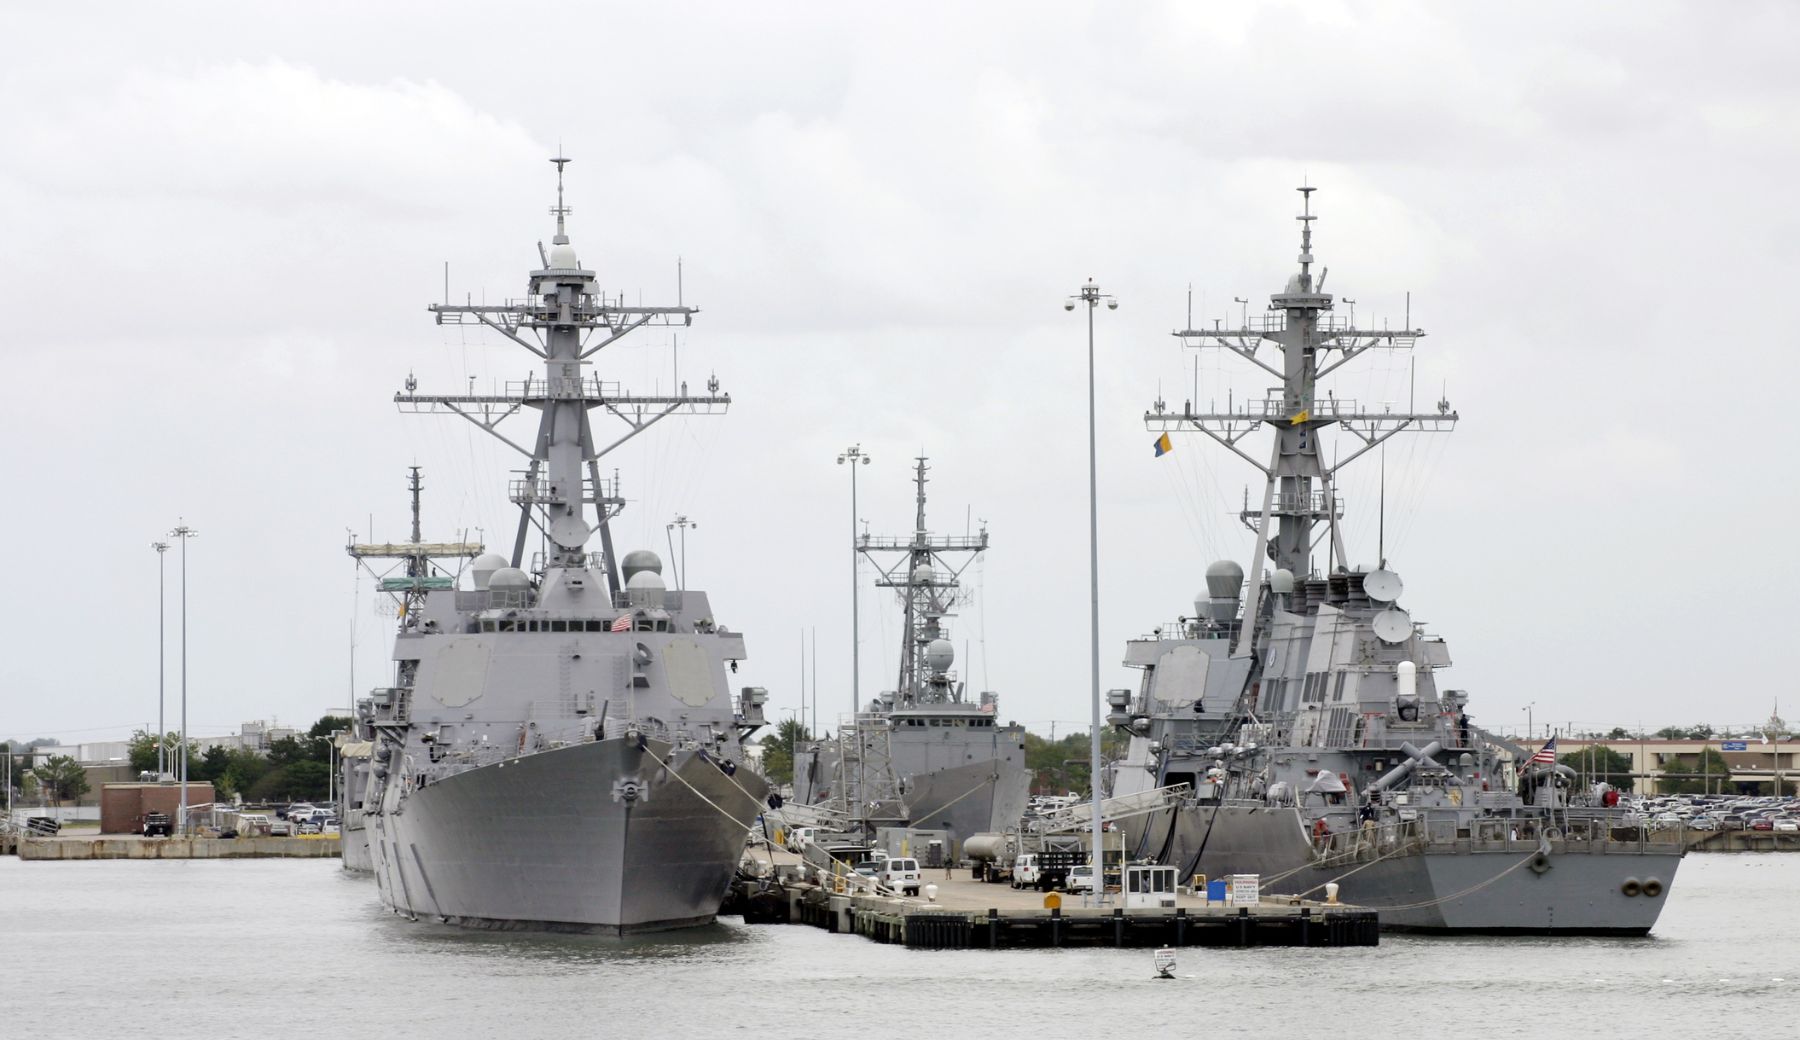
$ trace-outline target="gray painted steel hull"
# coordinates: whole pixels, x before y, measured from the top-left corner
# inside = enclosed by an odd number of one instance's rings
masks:
[[[1668,897],[1681,856],[1672,852],[1603,851],[1553,842],[1547,865],[1532,869],[1536,843],[1522,840],[1502,849],[1473,849],[1452,844],[1377,860],[1316,865],[1305,823],[1296,809],[1227,807],[1216,814],[1204,806],[1132,820],[1126,838],[1146,855],[1212,879],[1238,873],[1262,875],[1264,893],[1324,899],[1324,883],[1337,880],[1341,902],[1377,910],[1383,930],[1457,933],[1528,934],[1645,935],[1651,930]],[[1659,896],[1624,894],[1626,879],[1651,880],[1662,882]]]
[[[621,738],[556,749],[470,770],[407,793],[398,808],[369,818],[373,866],[384,902],[396,911],[469,926],[624,934],[710,923],[743,853],[748,826],[760,810],[767,785],[747,769],[730,778],[711,762],[683,751],[667,769],[657,764],[669,746],[652,740],[647,752]],[[634,801],[621,792],[632,782],[640,793]]]
[[[910,826],[917,829],[950,829],[959,841],[978,833],[1016,829],[1027,804],[1031,775],[1023,769],[1001,760],[987,760],[909,777],[906,802],[912,814]]]
[[[344,819],[340,835],[341,863],[344,870],[360,873],[371,873],[373,869],[367,824],[364,814],[361,810],[350,810]]]

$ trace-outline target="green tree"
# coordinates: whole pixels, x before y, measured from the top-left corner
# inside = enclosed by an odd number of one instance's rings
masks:
[[[135,772],[153,772],[157,768],[159,741],[154,733],[140,729],[133,732],[128,744],[128,761]],[[180,731],[169,731],[162,739],[161,746],[169,748],[169,771],[179,777],[180,770],[179,749],[181,745]],[[192,753],[191,746],[188,761],[188,774],[190,779],[198,779],[201,759]]]
[[[332,736],[338,732],[350,729],[352,720],[344,716],[327,714],[315,722],[308,730],[307,736],[315,738]]]
[[[270,802],[323,799],[328,795],[329,769],[323,762],[297,760],[286,764],[273,766],[250,786],[247,797],[253,801]]]
[[[1711,739],[1717,731],[1709,724],[1703,723],[1691,727],[1671,726],[1666,726],[1652,734],[1660,739],[1683,740],[1704,740]]]
[[[1623,727],[1615,727],[1605,735],[1605,739],[1612,740],[1623,740],[1632,738],[1633,734]]]
[[[309,760],[311,757],[307,743],[293,737],[284,737],[270,743],[268,758],[271,764],[279,768]]]
[[[190,780],[214,782],[216,790],[229,764],[230,758],[230,751],[222,745],[212,745],[200,757],[197,767],[191,767],[189,773]]]
[[[53,756],[32,771],[45,792],[59,807],[64,800],[76,800],[91,790],[85,769],[71,756]]]
[[[239,748],[228,752],[226,765],[216,782],[218,791],[223,795],[237,795],[249,797],[256,784],[274,768],[267,758],[251,750]]]
[[[1726,790],[1730,782],[1730,767],[1721,753],[1710,745],[1692,757],[1673,755],[1667,756],[1663,763],[1663,774],[1658,783],[1658,792],[1664,794],[1701,794]]]
[[[775,784],[785,784],[793,782],[794,754],[796,746],[813,740],[811,734],[801,722],[793,717],[781,721],[774,733],[766,736],[762,742],[762,771],[766,779]]]
[[[1033,774],[1032,792],[1039,794],[1058,794],[1089,789],[1091,743],[1088,731],[1076,731],[1053,741],[1028,731],[1025,737],[1026,768]],[[1102,733],[1102,760],[1112,760],[1122,756],[1128,744],[1128,737],[1116,730],[1107,730]]]
[[[1596,745],[1584,750],[1572,752],[1559,757],[1559,764],[1574,768],[1580,775],[1580,783],[1585,786],[1598,782],[1604,782],[1619,790],[1628,791],[1633,790],[1634,780],[1629,756],[1604,745]]]

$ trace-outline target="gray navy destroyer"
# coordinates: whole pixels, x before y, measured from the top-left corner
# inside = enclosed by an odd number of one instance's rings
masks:
[[[1125,665],[1143,670],[1140,689],[1111,692],[1109,722],[1130,734],[1129,751],[1112,771],[1115,796],[1185,784],[1188,795],[1170,808],[1122,821],[1130,854],[1179,867],[1184,878],[1259,873],[1265,893],[1338,897],[1379,911],[1383,928],[1437,932],[1642,935],[1657,921],[1684,850],[1679,839],[1644,832],[1603,788],[1585,789],[1549,746],[1534,751],[1477,727],[1467,712],[1468,692],[1441,686],[1450,650],[1402,608],[1403,582],[1383,557],[1370,568],[1348,563],[1336,488],[1338,472],[1400,432],[1447,432],[1458,418],[1446,401],[1418,414],[1361,406],[1322,387],[1319,381],[1369,349],[1409,349],[1423,332],[1363,329],[1333,315],[1333,299],[1312,269],[1310,188],[1304,188],[1299,268],[1260,316],[1238,328],[1180,331],[1183,344],[1226,349],[1280,381],[1265,397],[1211,412],[1192,400],[1176,412],[1159,400],[1145,418],[1151,431],[1203,433],[1264,473],[1260,509],[1247,502],[1241,518],[1257,538],[1249,576],[1232,560],[1212,564],[1193,613],[1127,644]],[[1320,439],[1333,428],[1350,435],[1348,450],[1328,466]],[[1246,449],[1245,437],[1263,430],[1274,435],[1266,466]]]
[[[952,668],[956,657],[947,622],[967,596],[959,580],[965,568],[988,547],[987,530],[965,536],[933,535],[926,525],[927,460],[921,456],[914,467],[916,510],[913,534],[906,537],[857,536],[855,548],[876,566],[878,587],[894,590],[903,612],[897,684],[842,721],[836,738],[798,748],[795,760],[794,795],[800,802],[831,809],[833,815],[871,833],[887,827],[948,833],[950,854],[958,855],[961,843],[977,833],[1016,830],[1025,809],[1031,777],[1024,764],[1024,728],[999,722],[997,694],[985,691],[972,700]]]
[[[418,395],[412,378],[395,400],[402,410],[459,414],[517,450],[526,462],[508,489],[520,512],[510,557],[484,553],[456,584],[421,581],[403,590],[393,683],[359,703],[359,722],[374,739],[363,816],[373,872],[385,903],[397,912],[463,925],[620,933],[697,925],[713,920],[768,790],[765,782],[742,763],[742,740],[763,724],[764,690],[729,691],[727,675],[746,654],[743,637],[718,622],[704,592],[667,589],[657,556],[642,550],[615,557],[610,523],[626,505],[617,479],[602,480],[598,462],[609,450],[675,413],[717,414],[731,402],[710,379],[704,395],[633,396],[588,371],[598,353],[638,328],[690,324],[695,308],[634,306],[602,290],[567,236],[559,157],[555,236],[521,299],[494,305],[433,305],[437,322],[489,328],[544,361],[544,374],[489,394]],[[518,442],[501,433],[502,420],[529,411],[539,415],[534,436]],[[597,447],[591,419],[608,413],[628,428],[609,444]],[[543,549],[526,557],[534,533]]]

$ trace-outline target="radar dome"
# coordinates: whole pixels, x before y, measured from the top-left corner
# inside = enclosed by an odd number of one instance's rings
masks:
[[[511,589],[528,588],[530,583],[528,575],[521,569],[508,566],[493,571],[488,581],[488,588],[493,589]]]
[[[641,572],[660,574],[662,567],[660,559],[655,553],[647,550],[636,550],[626,554],[621,561],[623,576],[628,586],[633,576]]]
[[[560,243],[552,246],[549,251],[549,269],[570,270],[579,269],[579,264],[574,248],[569,243]]]
[[[470,571],[475,589],[480,590],[488,588],[493,574],[499,570],[508,566],[508,562],[506,558],[496,553],[485,553],[476,557],[470,564]]]
[[[626,591],[629,600],[634,606],[660,608],[664,606],[665,583],[657,572],[649,570],[640,570],[632,573],[626,581]]]
[[[915,584],[928,584],[932,582],[934,576],[931,567],[927,564],[921,564],[912,571],[912,582]]]
[[[1212,564],[1207,568],[1205,576],[1209,596],[1216,598],[1237,598],[1243,584],[1244,572],[1240,565],[1230,560],[1220,560]]]
[[[946,672],[955,659],[954,648],[950,640],[940,638],[932,641],[926,646],[925,657],[927,666],[933,673],[938,674]]]
[[[1295,587],[1295,578],[1292,572],[1284,568],[1275,570],[1272,574],[1270,580],[1270,589],[1272,593],[1282,595],[1293,594]]]

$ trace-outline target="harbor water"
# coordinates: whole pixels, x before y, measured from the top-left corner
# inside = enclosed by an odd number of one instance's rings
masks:
[[[1623,1036],[1697,1029],[1709,1037],[1792,1035],[1800,1028],[1800,946],[1790,939],[1800,915],[1800,855],[1689,856],[1654,934],[1646,940],[1386,937],[1376,949],[1182,950],[1175,981],[1155,981],[1147,950],[913,951],[799,926],[746,926],[732,918],[699,930],[628,939],[469,931],[396,917],[382,908],[373,882],[341,872],[336,863],[304,860],[41,862],[0,859],[0,930],[13,954],[0,999],[6,1035],[39,1038],[167,1034],[221,1037],[543,1038],[602,1037],[662,1038],[856,1036],[987,1038],[1093,1036],[1330,1036],[1332,1040],[1513,1027],[1537,1036]]]

